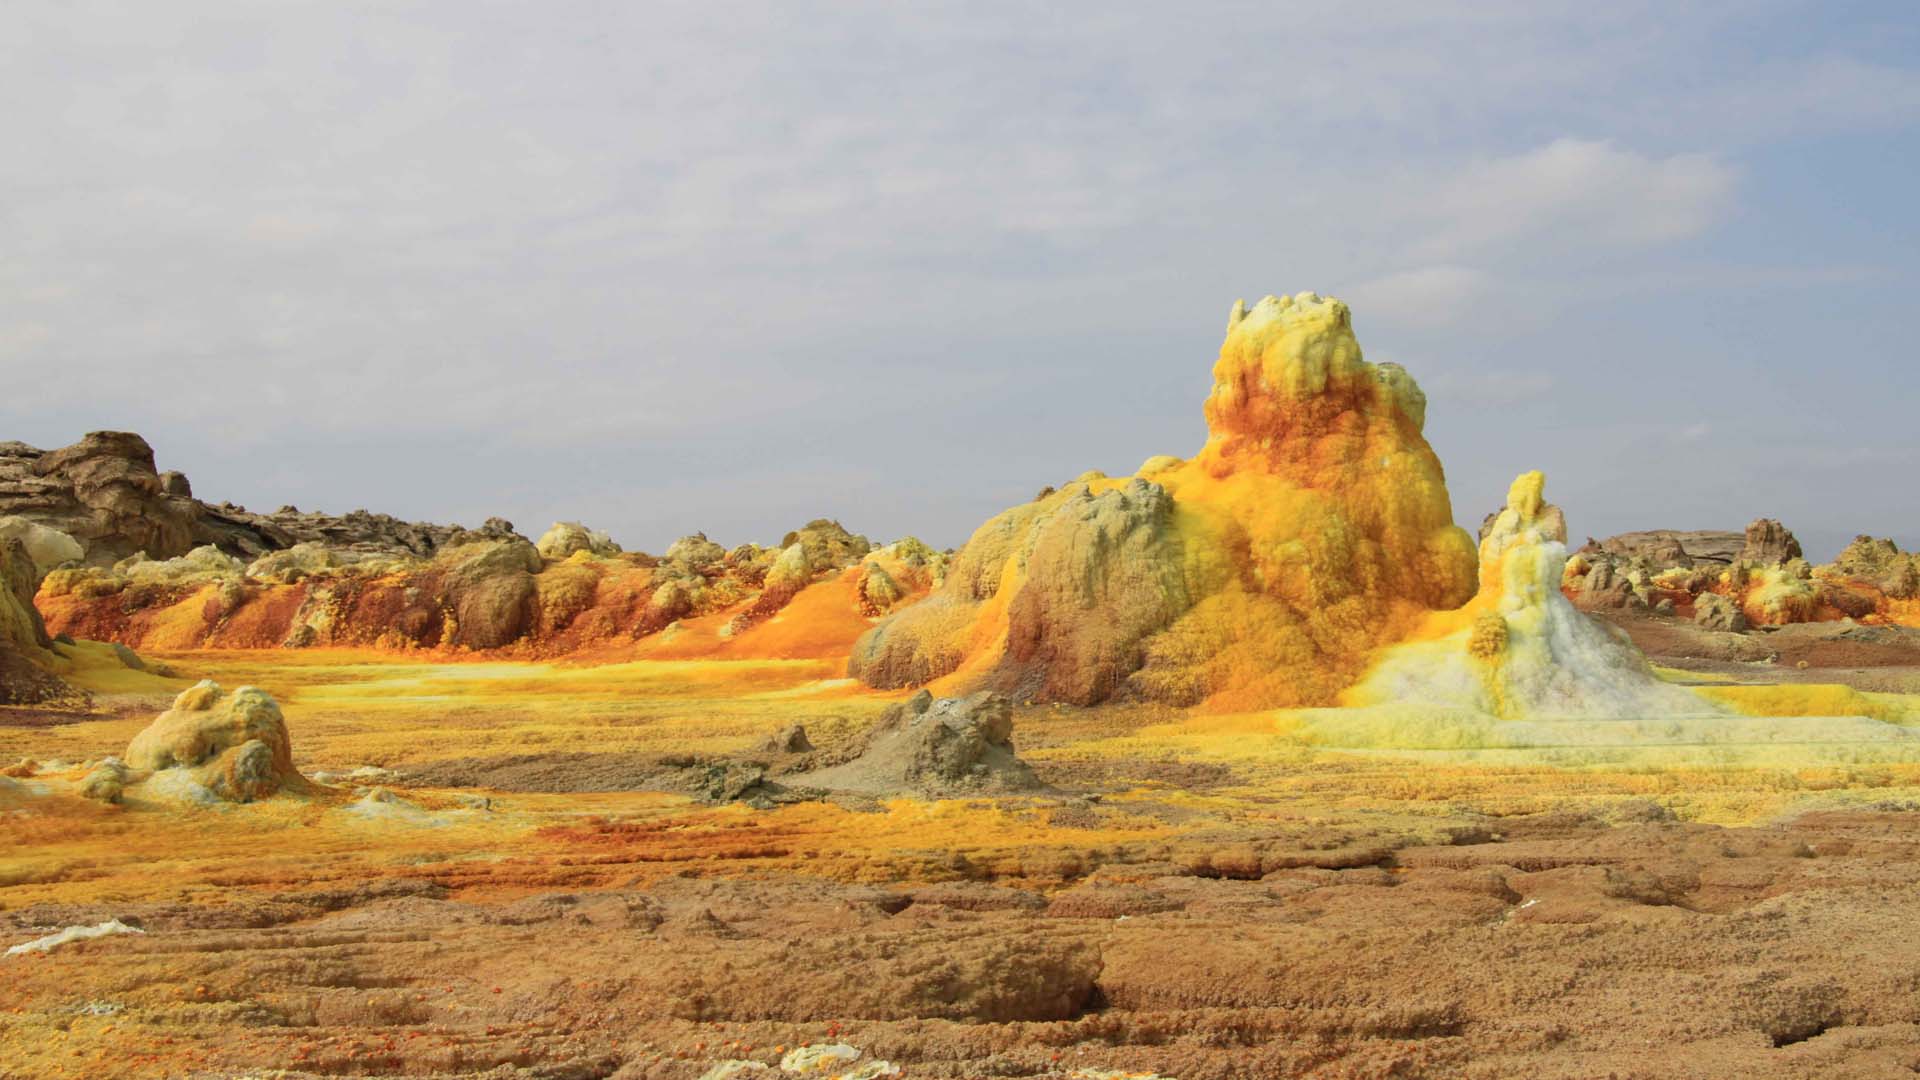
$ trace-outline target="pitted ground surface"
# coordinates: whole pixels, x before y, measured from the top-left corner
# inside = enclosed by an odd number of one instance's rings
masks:
[[[1282,749],[1254,718],[1190,718],[1155,710],[1021,710],[1014,737],[1053,790],[1015,799],[784,806],[767,812],[622,789],[614,780],[663,752],[730,754],[798,718],[827,740],[854,732],[886,703],[765,677],[656,679],[649,671],[568,672],[542,690],[526,671],[360,670],[202,658],[196,672],[269,686],[285,705],[302,769],[442,770],[372,811],[350,784],[318,797],[191,812],[148,801],[106,808],[64,794],[62,775],[38,778],[48,793],[0,795],[0,946],[116,917],[146,930],[0,960],[0,1077],[426,1076],[696,1078],[721,1059],[772,1061],[795,1044],[840,1039],[904,1066],[907,1077],[1068,1076],[1081,1069],[1151,1070],[1184,1080],[1254,1077],[1890,1077],[1920,1072],[1920,775],[1900,762],[1801,770],[1497,767]],[[113,749],[137,716],[0,729],[7,750],[76,760]],[[458,768],[515,755],[517,784],[458,791]]]

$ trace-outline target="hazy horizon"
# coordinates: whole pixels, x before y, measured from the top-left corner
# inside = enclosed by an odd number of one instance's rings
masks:
[[[975,7],[584,8],[567,17],[519,5],[21,5],[0,45],[0,239],[0,437],[53,448],[101,427],[138,431],[209,500],[474,524],[498,514],[535,536],[553,520],[581,520],[645,551],[700,529],[724,543],[766,542],[816,516],[873,536],[958,545],[986,517],[1091,468],[1124,475],[1149,456],[1198,450],[1210,370],[1233,300],[1310,289],[1348,300],[1368,358],[1403,363],[1430,395],[1428,435],[1446,467],[1457,521],[1472,529],[1520,470],[1542,468],[1578,542],[1637,528],[1739,528],[1757,516],[1779,517],[1822,559],[1860,532],[1920,545],[1915,355],[1907,309],[1920,277],[1920,17],[1903,5],[1390,4],[1336,17],[1323,7],[1215,4],[1174,15]]]

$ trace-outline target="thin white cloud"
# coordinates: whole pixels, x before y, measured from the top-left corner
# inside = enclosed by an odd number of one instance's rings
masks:
[[[1730,166],[1703,152],[1656,157],[1621,148],[1610,141],[1560,138],[1530,151],[1471,163],[1443,185],[1433,202],[1421,208],[1438,224],[1435,233],[1415,246],[1421,254],[1439,258],[1469,256],[1520,244],[1569,248],[1617,248],[1664,244],[1700,233],[1729,211],[1738,173]]]
[[[1343,297],[1358,310],[1367,311],[1369,319],[1375,317],[1415,326],[1442,326],[1455,324],[1473,316],[1475,302],[1489,295],[1495,283],[1487,273],[1471,267],[1452,265],[1438,265],[1397,272],[1366,280],[1342,290]]]

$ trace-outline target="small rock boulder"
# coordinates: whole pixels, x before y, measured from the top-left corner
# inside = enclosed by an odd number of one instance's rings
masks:
[[[102,760],[86,773],[80,784],[80,794],[84,797],[111,804],[121,803],[124,790],[129,781],[129,771],[124,762],[114,756]]]
[[[664,560],[680,563],[693,570],[700,570],[723,562],[728,556],[727,550],[707,537],[704,533],[696,533],[676,540],[666,551]]]
[[[1012,738],[1012,703],[1006,696],[985,690],[962,698],[935,699],[925,689],[889,709],[852,755],[839,764],[789,778],[795,785],[875,795],[917,794],[934,797],[1032,790],[1042,786],[1030,767],[1015,756]]]
[[[1749,628],[1748,619],[1738,604],[1726,597],[1715,593],[1704,593],[1695,598],[1695,623],[1706,629],[1733,632],[1743,632]]]
[[[605,532],[590,529],[578,522],[556,522],[536,543],[539,553],[546,558],[564,559],[578,552],[584,551],[596,556],[609,557],[621,553],[621,548]]]
[[[811,751],[815,748],[803,726],[799,724],[791,724],[769,737],[761,743],[759,748],[762,752],[782,755],[806,753]]]

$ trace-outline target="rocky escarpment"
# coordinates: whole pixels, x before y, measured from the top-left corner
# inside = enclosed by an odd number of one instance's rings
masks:
[[[1457,607],[1473,592],[1474,550],[1470,536],[1454,525],[1440,463],[1424,439],[1425,397],[1404,369],[1364,361],[1344,303],[1307,293],[1235,305],[1205,406],[1210,438],[1195,458],[1152,457],[1132,478],[1093,473],[988,520],[959,553],[942,589],[873,630],[854,651],[850,672],[872,686],[891,688],[934,683],[943,692],[993,688],[1027,699],[1092,703],[1120,696],[1230,708],[1325,703],[1361,673],[1372,650],[1402,635],[1430,610]]]
[[[47,452],[18,442],[0,443],[0,517],[14,517],[62,532],[80,544],[87,560],[103,564],[138,553],[164,558],[185,553],[193,547],[198,509],[183,476],[156,472],[153,450],[140,436],[129,432],[90,432],[78,444]]]
[[[182,473],[158,471],[153,450],[141,436],[127,432],[98,431],[67,447],[47,452],[20,442],[0,443],[0,523],[12,518],[16,530],[32,525],[62,533],[79,546],[77,561],[101,567],[136,555],[163,561],[209,545],[236,557],[249,559],[302,544],[315,544],[343,552],[428,557],[445,548],[480,539],[505,539],[515,535],[509,522],[491,518],[479,529],[406,522],[360,509],[341,516],[302,511],[290,506],[263,515],[229,503],[209,504],[194,497],[189,481]]]
[[[196,499],[184,475],[157,471],[152,448],[132,433],[96,432],[62,451],[44,451],[19,443],[0,444],[0,538],[23,542],[43,587],[38,600],[59,630],[81,636],[158,648],[354,645],[389,648],[528,649],[547,656],[607,642],[648,638],[714,615],[725,618],[696,635],[710,648],[734,645],[782,618],[808,587],[832,581],[834,600],[801,606],[786,625],[757,635],[774,655],[843,654],[870,619],[925,595],[944,575],[945,556],[912,539],[882,548],[826,519],[810,522],[773,545],[726,548],[699,534],[679,540],[663,557],[624,552],[609,536],[576,522],[558,522],[533,544],[498,517],[476,529],[409,522],[361,510],[338,516],[283,507],[267,515]]]
[[[30,705],[72,698],[76,692],[51,670],[53,666],[52,643],[35,603],[35,593],[42,579],[24,542],[16,537],[0,536],[0,705]]]

